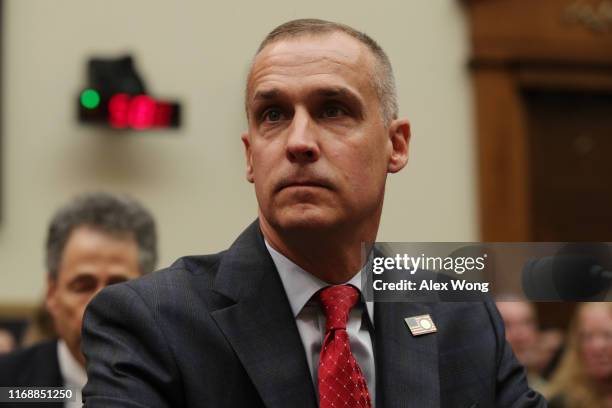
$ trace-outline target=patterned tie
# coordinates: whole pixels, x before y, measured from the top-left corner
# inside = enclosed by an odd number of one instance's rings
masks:
[[[318,382],[320,402],[320,408],[355,408],[360,407],[371,408],[370,397],[365,379],[356,360],[351,352],[346,326],[351,308],[355,305],[359,297],[359,292],[355,287],[347,285],[327,287],[320,292],[319,296],[326,318],[326,331],[320,358],[318,373]]]

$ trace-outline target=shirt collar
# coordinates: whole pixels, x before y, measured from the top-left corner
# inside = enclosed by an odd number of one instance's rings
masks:
[[[58,359],[60,370],[64,383],[68,387],[81,389],[85,386],[87,379],[86,371],[74,357],[68,348],[64,340],[60,339],[57,345]]]
[[[316,292],[330,285],[300,267],[275,249],[265,240],[266,246],[278,271],[280,277],[289,301],[294,317],[297,317],[303,308]],[[350,280],[345,283],[356,287],[361,293],[361,278],[362,270],[359,270]],[[365,302],[369,319],[373,324],[373,302]]]

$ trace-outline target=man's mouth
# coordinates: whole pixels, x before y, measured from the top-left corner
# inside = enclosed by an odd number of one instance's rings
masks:
[[[304,187],[323,188],[330,189],[331,185],[325,181],[319,180],[288,180],[280,183],[276,191],[280,191],[287,188],[296,187]]]

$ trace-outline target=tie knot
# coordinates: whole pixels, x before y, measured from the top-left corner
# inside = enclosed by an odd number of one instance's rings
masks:
[[[356,303],[359,296],[359,292],[355,287],[348,285],[340,285],[336,286],[330,286],[319,292],[319,296],[326,319],[326,332],[336,329],[346,329],[349,312]]]

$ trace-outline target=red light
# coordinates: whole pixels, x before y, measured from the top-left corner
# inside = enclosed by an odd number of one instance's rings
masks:
[[[138,130],[142,130],[150,128],[153,126],[155,116],[156,104],[155,100],[149,96],[145,95],[138,95],[131,100],[129,108],[128,120],[130,127]]]
[[[113,95],[110,99],[108,105],[108,119],[111,126],[115,128],[132,128],[138,130],[144,130],[156,127],[161,128],[167,128],[172,126],[172,119],[175,112],[172,104],[161,101],[157,101],[153,98],[147,95],[142,95],[132,96],[122,93]]]
[[[109,121],[111,126],[115,128],[126,128],[128,125],[128,116],[130,101],[130,96],[122,93],[113,95],[110,100],[108,105],[109,115]]]

